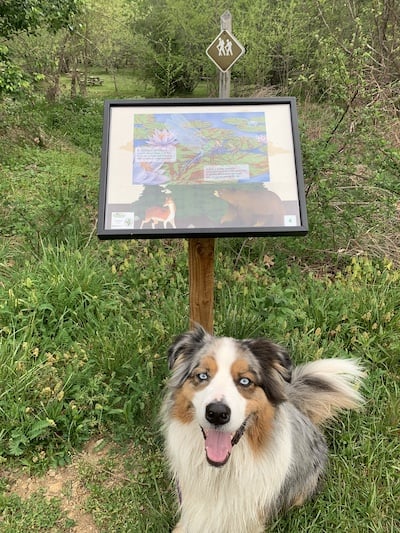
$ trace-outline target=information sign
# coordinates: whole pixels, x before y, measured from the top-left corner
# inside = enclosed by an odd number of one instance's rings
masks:
[[[200,99],[130,100],[106,101],[105,106],[98,232],[99,238],[135,238],[294,235],[308,232],[295,98],[235,98],[231,99]]]

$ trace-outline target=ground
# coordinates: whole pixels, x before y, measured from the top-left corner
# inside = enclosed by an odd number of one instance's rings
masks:
[[[49,470],[44,476],[33,476],[19,471],[9,471],[7,475],[9,483],[9,491],[24,499],[28,498],[39,491],[43,491],[44,496],[49,499],[56,498],[61,501],[61,510],[76,524],[70,529],[71,533],[98,533],[99,529],[96,526],[90,513],[85,510],[85,505],[89,492],[84,483],[82,472],[86,469],[105,471],[104,461],[110,453],[111,446],[104,443],[103,439],[92,439],[85,447],[83,451],[75,456],[71,463],[67,466]],[[108,472],[109,476],[108,484],[117,484],[124,479],[122,461],[113,462],[113,468]]]

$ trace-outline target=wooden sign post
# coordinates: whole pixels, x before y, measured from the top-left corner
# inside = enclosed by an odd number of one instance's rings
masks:
[[[207,331],[212,334],[213,332],[213,315],[214,293],[214,258],[215,238],[189,238],[189,292],[190,314],[190,328],[199,323]]]
[[[203,326],[209,333],[213,333],[214,284],[214,262],[215,238],[189,238],[189,293],[190,315],[190,326],[192,327],[196,324]],[[220,70],[219,77],[219,98],[228,98],[230,95],[230,81],[231,77],[229,68],[224,71]],[[226,11],[221,17],[221,31],[232,32],[232,18],[230,12]]]

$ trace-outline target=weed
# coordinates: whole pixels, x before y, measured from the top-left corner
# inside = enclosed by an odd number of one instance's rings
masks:
[[[49,531],[53,528],[57,528],[57,532],[61,533],[70,531],[72,524],[70,520],[64,516],[60,508],[59,501],[53,498],[49,500],[43,497],[43,493],[39,492],[24,500],[17,496],[6,496],[0,493],[0,508],[1,512],[0,525],[2,533],[36,533],[39,531]]]

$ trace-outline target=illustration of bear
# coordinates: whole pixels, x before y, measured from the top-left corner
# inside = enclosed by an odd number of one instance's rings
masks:
[[[277,194],[265,188],[254,190],[249,190],[230,188],[226,188],[213,191],[215,196],[225,201],[228,205],[226,211],[220,220],[221,225],[256,227],[256,226],[267,227],[284,226],[284,221],[285,209],[282,201]]]

